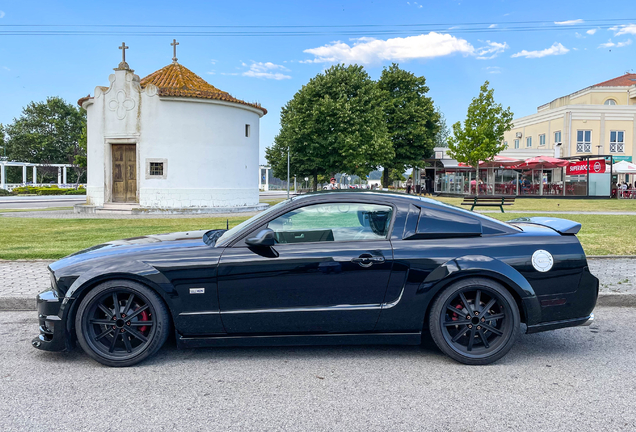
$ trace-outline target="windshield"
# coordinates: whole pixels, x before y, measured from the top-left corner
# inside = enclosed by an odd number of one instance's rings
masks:
[[[245,221],[230,229],[223,234],[216,242],[216,246],[223,246],[231,240],[240,232],[244,229],[253,226],[257,225],[261,220],[269,214],[277,210],[285,205],[291,201],[289,198],[273,206]]]

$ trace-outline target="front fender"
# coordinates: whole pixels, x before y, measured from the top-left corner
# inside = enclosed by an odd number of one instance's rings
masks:
[[[74,316],[79,304],[78,300],[94,286],[106,280],[125,279],[138,282],[148,286],[163,298],[174,317],[174,300],[178,295],[170,281],[159,271],[147,263],[135,260],[125,262],[117,262],[116,264],[95,266],[90,268],[83,268],[79,276],[72,284],[66,292],[63,300],[59,315],[62,321],[66,323],[67,337],[71,337],[74,326],[74,320],[69,318]],[[173,301],[166,301],[169,297]]]
[[[509,265],[498,259],[482,255],[467,255],[447,261],[429,274],[419,287],[418,294],[426,294],[428,298],[433,298],[444,288],[459,279],[467,277],[485,277],[495,280],[509,288],[515,298],[519,300],[526,323],[530,326],[540,321],[541,314],[539,302],[532,287],[522,274]]]

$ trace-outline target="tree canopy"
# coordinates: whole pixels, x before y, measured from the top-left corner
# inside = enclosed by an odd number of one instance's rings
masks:
[[[399,171],[400,175],[410,168],[423,166],[423,159],[432,156],[435,143],[435,138],[439,128],[439,114],[435,108],[432,99],[426,95],[430,89],[425,85],[425,78],[402,69],[394,63],[389,67],[383,69],[378,85],[382,91],[382,105],[385,116],[389,138],[391,142],[395,156],[384,163],[383,186],[388,187],[391,171],[395,170]]]
[[[86,114],[84,110],[67,103],[59,97],[49,97],[45,102],[30,102],[23,110],[21,116],[17,118],[10,124],[4,126],[6,153],[9,160],[45,164],[61,163],[76,164],[76,157],[83,158],[86,154],[86,147],[81,145],[81,139],[86,123]],[[40,175],[44,175],[47,170],[40,170]]]
[[[266,151],[266,156],[275,177],[286,178],[288,148],[291,156],[291,176],[312,176],[316,187],[318,174],[333,174],[341,172],[363,176],[394,157],[394,152],[388,139],[384,114],[380,102],[381,90],[360,65],[336,65],[317,75],[301,88],[283,108],[281,114],[281,128],[272,145]]]
[[[473,99],[468,108],[466,119],[463,125],[459,121],[452,125],[454,136],[449,139],[449,146],[448,155],[458,161],[469,165],[478,169],[479,161],[488,161],[506,148],[503,142],[504,133],[512,129],[513,114],[509,107],[504,110],[502,106],[494,102],[494,89],[489,89],[489,82],[487,81],[481,86],[479,95]]]

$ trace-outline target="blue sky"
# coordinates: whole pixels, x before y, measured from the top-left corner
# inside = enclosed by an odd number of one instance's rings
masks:
[[[448,1],[252,1],[230,2],[120,1],[98,2],[76,1],[0,1],[0,123],[10,123],[28,102],[56,95],[72,102],[94,91],[95,85],[108,85],[108,76],[121,59],[120,42],[128,44],[127,61],[141,78],[170,63],[172,56],[171,40],[177,37],[179,62],[219,88],[243,100],[259,102],[270,111],[261,121],[261,162],[264,162],[264,148],[271,144],[278,131],[280,108],[313,76],[337,62],[363,64],[372,78],[378,79],[383,67],[397,61],[403,68],[426,77],[431,96],[444,113],[449,125],[465,116],[467,106],[485,80],[491,81],[497,101],[512,108],[516,118],[530,114],[540,105],[558,97],[636,69],[636,10],[632,0],[606,2],[556,1]],[[220,31],[233,34],[209,34]],[[103,27],[117,25],[134,27]]]

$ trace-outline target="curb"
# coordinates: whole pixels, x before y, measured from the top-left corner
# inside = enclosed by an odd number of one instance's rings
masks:
[[[625,307],[636,308],[636,293],[599,293],[599,294],[596,306],[613,307]],[[0,298],[0,312],[7,311],[37,311],[37,305],[35,297],[33,298],[17,297],[7,297],[3,298]]]

